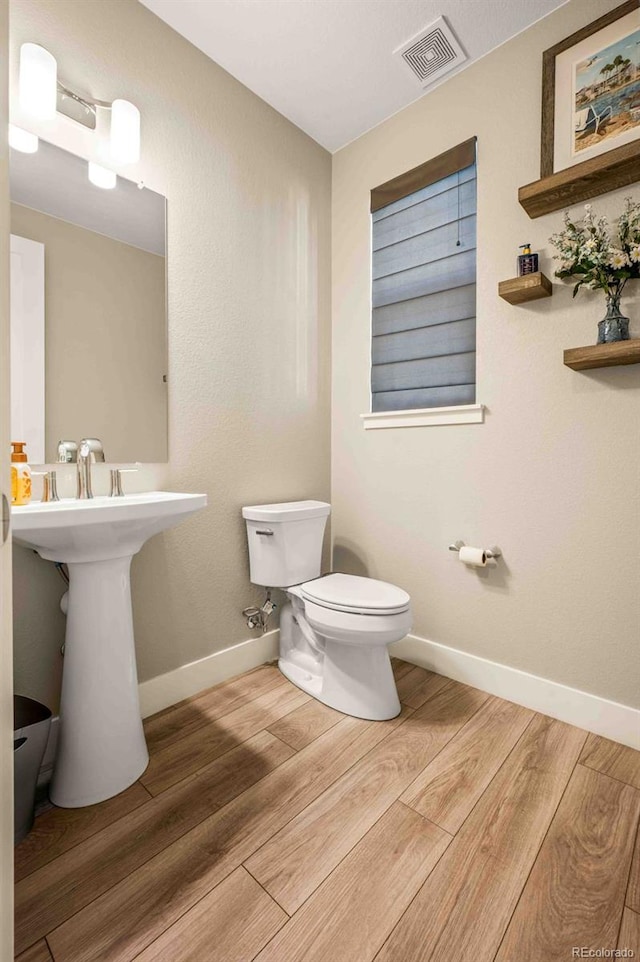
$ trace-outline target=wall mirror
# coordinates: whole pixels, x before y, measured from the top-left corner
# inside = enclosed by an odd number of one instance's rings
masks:
[[[86,161],[41,139],[37,153],[29,154],[11,150],[10,167],[11,205],[11,439],[25,441],[30,463],[55,462],[58,440],[93,436],[103,440],[106,459],[111,462],[162,462],[168,459],[167,416],[166,207],[166,198],[118,176],[114,189],[101,189],[88,181]]]

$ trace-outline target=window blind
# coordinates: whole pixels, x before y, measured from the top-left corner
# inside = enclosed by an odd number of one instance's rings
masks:
[[[422,186],[376,209],[375,190],[372,194],[372,278],[372,411],[384,411],[475,403],[476,223],[476,179],[475,140],[453,149],[464,163],[470,159],[468,144],[473,144],[472,163],[435,180],[423,175]],[[390,189],[394,181],[377,189],[383,198],[401,193]],[[425,165],[403,177],[412,188],[416,182],[415,173],[430,167]],[[436,172],[442,171],[441,157],[432,162]]]

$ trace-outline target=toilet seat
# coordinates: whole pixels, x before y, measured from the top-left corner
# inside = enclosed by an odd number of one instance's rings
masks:
[[[403,590],[394,585],[374,579],[338,573],[334,573],[302,584],[300,588],[302,598],[324,608],[359,615],[379,616],[399,614],[408,611],[410,604],[410,596]]]

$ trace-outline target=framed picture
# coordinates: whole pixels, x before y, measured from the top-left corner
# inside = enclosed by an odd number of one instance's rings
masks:
[[[568,37],[545,52],[543,58],[541,172],[543,178],[581,163],[601,157],[611,151],[626,145],[635,145],[640,159],[640,5],[637,0],[628,0],[617,8]]]

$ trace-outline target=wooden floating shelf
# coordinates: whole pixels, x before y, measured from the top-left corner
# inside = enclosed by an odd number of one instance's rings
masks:
[[[638,142],[635,141],[524,186],[519,189],[518,200],[531,218],[536,218],[551,212],[570,206],[615,189],[627,186],[640,180],[640,152]]]
[[[512,304],[519,304],[529,301],[552,296],[552,282],[540,271],[499,282],[498,292],[500,297]]]
[[[640,363],[640,338],[610,343],[593,345],[564,350],[564,364],[574,370],[586,370],[612,366],[627,365]]]

